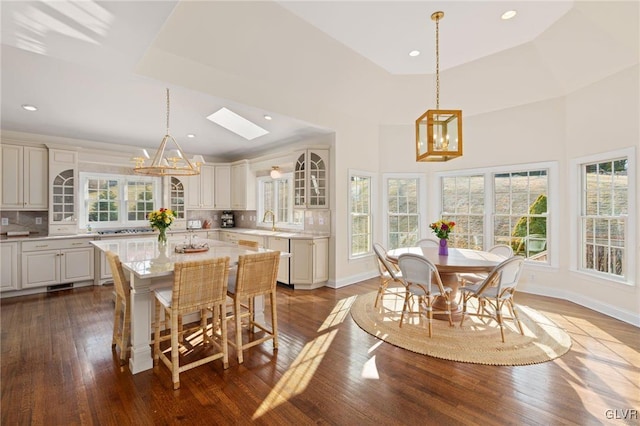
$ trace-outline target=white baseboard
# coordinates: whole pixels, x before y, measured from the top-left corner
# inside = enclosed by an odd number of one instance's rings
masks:
[[[566,300],[588,308],[598,312],[635,326],[640,328],[640,318],[637,314],[586,296],[571,292],[528,284],[525,289],[519,290],[522,292]]]
[[[561,289],[538,286],[527,283],[526,288],[521,287],[519,291],[527,293],[550,297],[569,301],[635,326],[640,328],[640,316],[633,312],[619,308],[595,299]],[[366,272],[337,280],[329,280],[325,286],[336,289],[350,285],[369,279],[377,277],[378,273],[374,271],[372,272]]]
[[[326,285],[326,287],[334,288],[335,289],[358,283],[359,282],[379,276],[379,273],[375,271],[369,271],[338,280],[329,280]]]
[[[5,291],[0,294],[0,299],[9,298],[51,292],[47,290],[47,286],[41,287],[22,289],[11,291]],[[84,282],[71,283],[67,283],[72,285],[68,288],[61,288],[61,290],[67,290],[75,288],[87,287],[93,285],[93,281],[82,281]],[[67,284],[60,284],[61,287]],[[51,290],[54,291],[59,291],[57,290]]]

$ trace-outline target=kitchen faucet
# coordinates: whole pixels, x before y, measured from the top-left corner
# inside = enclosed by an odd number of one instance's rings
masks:
[[[275,231],[275,222],[276,220],[274,212],[271,210],[266,210],[263,217],[263,222],[266,222],[266,217],[267,219],[268,214],[270,214],[272,219],[272,231]]]

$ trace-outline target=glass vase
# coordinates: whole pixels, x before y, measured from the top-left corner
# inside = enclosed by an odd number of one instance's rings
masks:
[[[158,245],[161,246],[166,246],[167,244],[167,240],[166,229],[162,228],[159,229],[158,240]]]
[[[448,255],[448,240],[443,238],[441,240],[440,238],[439,249],[439,255],[446,256]]]

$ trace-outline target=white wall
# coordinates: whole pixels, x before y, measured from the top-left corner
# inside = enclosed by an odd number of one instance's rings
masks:
[[[376,273],[372,259],[348,261],[347,170],[351,169],[384,172],[425,172],[432,182],[436,171],[463,169],[539,161],[557,161],[559,166],[561,199],[560,229],[567,227],[573,218],[569,213],[568,162],[573,158],[617,147],[638,145],[638,2],[584,2],[574,8],[536,41],[442,72],[442,107],[463,109],[464,157],[442,164],[415,163],[414,119],[433,106],[433,76],[392,76],[273,2],[180,2],[136,70],[143,75],[304,120],[335,132],[335,144],[331,153],[332,183],[331,205],[332,233],[330,284],[338,287]],[[587,280],[569,270],[570,241],[561,240],[558,250],[563,254],[557,270],[537,270],[534,282],[523,283],[523,289],[565,297],[594,307],[593,301],[608,300],[607,305],[597,308],[625,319],[640,317],[638,287],[617,288],[599,281]],[[380,236],[382,208],[378,206],[375,233]],[[593,70],[605,56],[608,64],[599,71]],[[615,140],[606,132],[614,128]],[[604,120],[613,126],[598,125]]]

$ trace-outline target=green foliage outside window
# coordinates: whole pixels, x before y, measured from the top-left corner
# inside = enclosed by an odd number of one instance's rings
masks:
[[[532,235],[536,235],[538,239],[546,239],[547,225],[547,217],[535,216],[547,213],[547,196],[541,193],[528,209],[529,216],[524,216],[519,219],[512,232],[512,237],[520,237],[518,238],[512,239],[512,247],[515,254],[525,254],[525,237]]]
[[[99,193],[98,200],[90,205],[88,218],[90,222],[103,222],[118,221],[118,210],[117,203],[113,200],[118,197],[114,191],[104,190]]]

